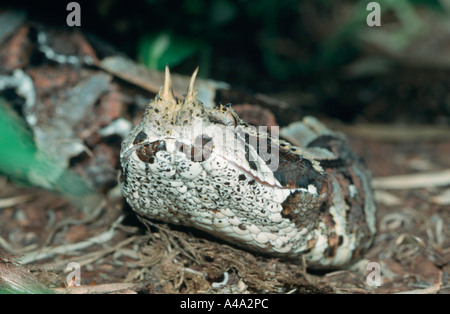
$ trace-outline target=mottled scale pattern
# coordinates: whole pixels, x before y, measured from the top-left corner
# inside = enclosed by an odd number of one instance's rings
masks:
[[[263,130],[252,127],[241,121],[231,107],[220,105],[213,109],[206,109],[198,99],[194,86],[196,71],[192,77],[185,98],[181,100],[176,99],[172,91],[170,73],[166,67],[166,76],[164,84],[157,96],[147,107],[142,120],[122,143],[121,158],[121,189],[128,203],[141,217],[197,228],[249,250],[282,257],[297,258],[304,257],[310,267],[337,267],[347,265],[361,256],[369,247],[376,231],[376,212],[371,185],[370,173],[359,158],[352,152],[343,136],[330,130],[316,119],[308,116],[282,130],[281,134],[286,140],[280,139]]]

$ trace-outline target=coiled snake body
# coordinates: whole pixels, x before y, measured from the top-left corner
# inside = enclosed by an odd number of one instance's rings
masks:
[[[310,267],[334,267],[346,265],[360,256],[370,245],[376,231],[376,212],[371,185],[370,173],[348,146],[343,136],[330,130],[312,117],[307,117],[295,125],[297,133],[295,146],[264,130],[258,129],[243,122],[229,106],[219,106],[209,110],[198,100],[194,85],[197,70],[192,77],[185,98],[177,101],[172,91],[170,74],[167,67],[164,85],[156,97],[147,107],[142,120],[122,143],[121,156],[121,189],[131,207],[142,216],[170,223],[195,227],[247,249],[272,255],[293,258],[304,256]]]

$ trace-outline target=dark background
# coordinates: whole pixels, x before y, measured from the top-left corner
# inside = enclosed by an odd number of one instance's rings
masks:
[[[446,57],[450,52],[448,24],[450,20],[449,11],[441,1],[416,0],[387,2],[379,1],[382,10],[381,27],[368,27],[366,23],[368,1],[333,1],[265,0],[255,1],[233,0],[136,0],[132,1],[115,0],[77,1],[81,6],[81,30],[85,35],[105,41],[120,51],[152,68],[161,70],[167,63],[175,72],[189,74],[200,64],[200,76],[228,82],[233,86],[272,95],[293,105],[302,107],[307,113],[323,115],[345,121],[449,124],[450,103],[448,90],[450,61]],[[29,18],[56,28],[66,28],[67,4],[71,1],[32,1],[20,0],[0,7],[24,10]],[[385,37],[378,41],[369,36],[376,33]],[[161,55],[153,54],[161,45],[165,47]]]

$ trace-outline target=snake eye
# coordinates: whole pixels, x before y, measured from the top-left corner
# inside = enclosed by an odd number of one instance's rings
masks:
[[[194,142],[194,145],[190,145],[182,143],[177,143],[178,147],[179,147],[179,151],[183,152],[191,161],[196,162],[203,162],[209,158],[213,149],[213,142],[211,137],[204,135],[197,137]]]
[[[202,162],[206,160],[210,157],[213,147],[213,142],[211,137],[204,135],[200,136],[198,136],[195,140],[193,151],[192,150],[191,155],[192,161],[198,161]]]

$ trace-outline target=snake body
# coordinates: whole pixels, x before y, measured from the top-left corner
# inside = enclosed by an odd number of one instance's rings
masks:
[[[120,180],[122,192],[130,206],[141,216],[174,224],[194,227],[249,250],[276,256],[295,258],[304,257],[308,265],[314,267],[339,267],[349,264],[362,255],[372,243],[376,230],[376,209],[373,197],[370,172],[349,147],[344,136],[329,129],[313,117],[306,117],[296,124],[295,145],[264,130],[253,127],[242,121],[230,106],[219,105],[213,109],[207,109],[198,99],[194,86],[197,70],[192,77],[185,98],[179,101],[173,94],[170,73],[167,67],[164,84],[157,96],[147,105],[141,122],[134,127],[123,142],[120,156],[122,171]]]

